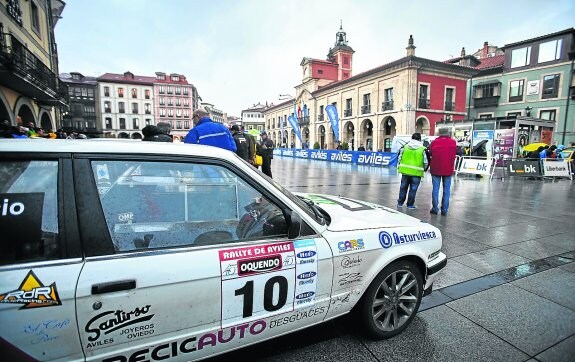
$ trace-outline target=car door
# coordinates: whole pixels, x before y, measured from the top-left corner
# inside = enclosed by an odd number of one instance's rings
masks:
[[[272,336],[277,331],[284,331],[289,323],[272,330],[273,316],[292,317],[293,312],[307,307],[306,317],[298,316],[299,325],[320,320],[327,311],[331,286],[331,252],[328,245],[306,224],[299,240],[288,240],[284,203],[232,164],[215,161],[161,158],[87,157],[75,159],[76,183],[85,185],[77,194],[83,245],[86,249],[86,264],[79,278],[77,296],[80,338],[88,360],[122,361],[135,360],[192,360],[231,349]],[[322,272],[325,279],[316,278]]]
[[[82,261],[75,219],[73,197],[64,197],[73,194],[71,179],[71,158],[55,155],[36,156],[0,153],[0,348],[3,360],[59,360],[80,361],[84,357],[79,343],[74,299],[76,284],[82,265]]]

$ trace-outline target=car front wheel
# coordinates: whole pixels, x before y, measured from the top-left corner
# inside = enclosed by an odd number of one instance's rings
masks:
[[[414,263],[400,260],[389,265],[376,277],[367,290],[361,302],[359,310],[363,329],[368,336],[380,339],[390,338],[400,333],[407,327],[414,317],[420,305],[423,293],[423,279],[420,271]]]

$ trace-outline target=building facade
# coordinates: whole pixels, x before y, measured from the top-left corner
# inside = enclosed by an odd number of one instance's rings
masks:
[[[502,48],[504,52],[501,63],[495,67],[483,70],[470,81],[471,92],[469,101],[470,105],[469,118],[533,117],[555,122],[554,143],[568,144],[575,142],[575,107],[572,103],[575,96],[575,83],[573,71],[573,64],[575,52],[575,29],[571,28],[558,32],[506,45]]]
[[[60,74],[60,80],[68,85],[68,95],[67,99],[69,106],[68,111],[62,113],[62,129],[68,133],[74,132],[83,133],[92,136],[97,136],[101,134],[102,128],[98,129],[99,122],[97,122],[96,109],[96,102],[97,84],[96,77],[85,76],[77,72],[73,72],[69,74],[65,73]]]
[[[241,111],[241,123],[245,130],[257,129],[259,132],[263,131],[267,128],[265,122],[265,116],[264,112],[269,107],[258,102],[258,104],[254,104],[253,106]]]
[[[57,49],[54,34],[54,28],[65,6],[64,2],[57,0],[7,0],[0,10],[0,120],[8,120],[13,126],[20,122],[26,125],[33,124],[46,130],[54,130],[60,126],[59,114],[67,109],[67,86],[58,79],[58,64]]]
[[[221,110],[215,107],[212,103],[206,102],[201,102],[201,107],[207,111],[209,116],[211,120],[217,123],[224,124],[224,112]]]
[[[304,78],[301,84],[295,87],[296,93],[294,99],[268,108],[265,112],[265,122],[275,143],[300,146],[302,142],[312,147],[334,149],[339,141],[348,143],[350,149],[356,149],[361,145],[368,149],[390,151],[393,137],[397,134],[410,135],[415,132],[434,134],[435,123],[446,118],[456,121],[465,119],[466,82],[476,71],[472,68],[416,57],[414,41],[410,35],[406,57],[356,75],[352,75],[352,59],[354,51],[347,43],[346,34],[340,26],[334,47],[330,49],[327,62],[305,58],[301,63]],[[339,115],[338,134],[336,135],[326,115],[325,109],[330,104],[335,106]],[[290,115],[295,115],[303,138],[301,143],[287,120]]]
[[[99,123],[105,137],[139,139],[143,138],[141,130],[147,125],[155,125],[154,104],[154,83],[156,79],[153,77],[135,75],[129,71],[122,74],[107,73],[97,78],[98,83],[97,92],[97,112],[99,115]]]
[[[156,122],[168,122],[172,127],[172,135],[175,140],[180,140],[186,136],[192,125],[191,119],[194,108],[194,94],[197,95],[197,91],[186,79],[184,75],[174,73],[168,74],[161,72],[156,72],[156,77],[154,81],[154,92],[155,114]]]

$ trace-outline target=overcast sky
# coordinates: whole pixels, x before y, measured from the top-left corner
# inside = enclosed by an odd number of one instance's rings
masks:
[[[240,115],[240,111],[258,102],[278,102],[278,94],[295,94],[294,86],[301,82],[300,62],[303,57],[325,59],[329,49],[334,43],[341,19],[350,46],[354,49],[353,75],[405,56],[408,37],[413,33],[417,56],[443,61],[459,54],[463,45],[469,55],[482,47],[484,40],[498,46],[554,32],[575,26],[575,0],[482,0],[478,1],[430,0],[214,0],[67,0],[63,14],[56,27],[56,39],[58,44],[60,72],[77,71],[85,75],[97,76],[107,72],[120,73],[129,70],[135,74],[153,76],[156,71],[184,74],[197,88],[202,98],[230,115]]]

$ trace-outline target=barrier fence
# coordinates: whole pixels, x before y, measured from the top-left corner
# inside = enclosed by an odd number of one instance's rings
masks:
[[[565,177],[573,180],[573,174],[572,163],[563,159],[558,159],[546,158],[544,159],[514,159],[508,160],[505,164],[506,171],[509,176],[528,177]]]
[[[290,157],[331,162],[347,163],[352,164],[374,166],[397,166],[397,153],[385,152],[357,151],[306,149],[295,149],[275,148],[273,154],[276,156]]]
[[[489,157],[460,156],[456,156],[456,163],[455,172],[456,176],[459,174],[469,174],[489,176],[491,180],[495,171],[495,163],[493,158]]]

